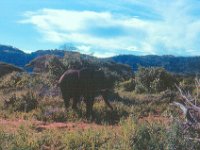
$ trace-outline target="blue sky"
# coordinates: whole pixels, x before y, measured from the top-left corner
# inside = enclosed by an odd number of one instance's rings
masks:
[[[147,55],[151,54],[164,55],[172,55],[185,56],[200,55],[200,0],[153,0],[149,1],[145,0],[62,0],[1,0],[0,3],[0,43],[13,46],[23,50],[29,52],[41,49],[53,49],[58,48],[63,44],[76,46],[78,51],[88,54],[92,54],[99,57],[106,57],[121,54]]]

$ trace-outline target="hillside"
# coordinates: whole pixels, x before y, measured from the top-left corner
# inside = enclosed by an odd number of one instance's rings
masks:
[[[16,65],[17,66],[18,66],[22,67],[23,65],[24,64],[28,62],[29,60],[29,58],[27,54],[20,50],[11,46],[0,45],[0,61]]]
[[[65,52],[66,51],[58,50],[39,50],[35,52],[33,52],[29,54],[22,51],[17,48],[11,46],[1,45],[0,46],[0,61],[5,62],[11,64],[13,64],[20,67],[23,67],[28,63],[35,58],[39,56],[41,56],[49,54],[60,56],[64,56]]]
[[[163,67],[167,70],[174,73],[192,74],[196,74],[200,73],[200,65],[199,67],[200,62],[200,58],[199,56],[195,57],[177,57],[169,55],[163,56],[150,55],[146,56],[123,55],[118,55],[120,56],[115,56],[110,58],[104,59],[102,60],[109,61],[114,61],[119,63],[126,64],[130,65],[133,69],[135,72],[137,69],[139,64],[140,65],[146,67],[151,67],[155,66],[159,67]],[[21,50],[18,49],[11,46],[0,45],[0,61],[16,65],[16,66],[23,67],[31,61],[39,56],[50,55],[54,55],[62,57],[67,53],[70,55],[71,54],[75,53],[77,52],[73,52],[61,50],[39,50],[35,52],[30,53],[30,54],[26,53]],[[86,55],[81,55],[85,57],[91,57]]]
[[[142,57],[134,56],[119,56],[106,59],[98,59],[94,57],[74,52],[54,51],[38,51],[31,54],[27,54],[20,50],[12,47],[4,47],[1,51],[1,56],[4,60],[16,63],[15,60],[26,58],[20,65],[28,64],[25,66],[33,69],[33,73],[25,72],[14,72],[6,75],[0,78],[0,149],[12,150],[13,149],[94,149],[134,149],[138,150],[143,149],[170,149],[176,148],[181,149],[200,149],[200,145],[196,141],[200,136],[198,132],[194,131],[193,125],[197,125],[185,121],[184,117],[178,108],[171,104],[181,101],[181,95],[175,89],[175,82],[183,88],[184,91],[190,90],[192,94],[189,98],[196,96],[197,91],[199,86],[195,90],[193,78],[174,76],[169,73],[162,68],[146,68],[140,67],[132,79],[133,75],[130,66],[114,62],[130,63],[136,71],[137,64],[153,66],[163,65],[168,66],[177,71],[175,67],[181,66],[178,71],[190,71],[187,65],[193,63],[198,62],[199,58],[195,59],[191,59],[182,57],[164,56],[146,56]],[[93,100],[82,96],[78,101],[77,108],[73,108],[73,96],[70,102],[70,107],[66,107],[62,94],[57,81],[66,69],[71,68],[85,68],[83,67],[97,68],[105,73],[106,81],[100,80],[98,74],[95,81],[99,80],[105,85],[113,84],[111,88],[102,89],[94,96],[92,118],[87,118],[87,100]],[[18,68],[13,65],[9,65],[5,63],[0,64],[0,72],[11,69],[11,71]],[[103,100],[104,98],[108,100],[113,109],[109,109]],[[187,129],[184,127],[187,123],[193,124]],[[85,90],[76,90],[76,94]],[[13,56],[9,59],[5,59],[8,55]],[[198,72],[198,65],[193,65],[196,69]],[[16,53],[19,57],[14,60]],[[196,103],[200,104],[199,98]],[[200,80],[195,80],[199,84]],[[87,77],[84,81],[88,81]],[[58,57],[63,55],[65,57]]]
[[[15,66],[1,62],[0,63],[0,77],[1,77],[7,74],[15,71],[16,72],[22,72],[23,70]]]
[[[150,55],[146,56],[142,56],[126,55],[119,55],[121,56],[117,56],[109,58],[109,60],[112,60],[116,62],[130,65],[133,69],[135,72],[137,69],[139,64],[140,65],[146,67],[163,67],[167,70],[174,73],[192,74],[196,74],[200,73],[200,65],[199,67],[200,62],[200,58],[199,56],[195,57],[177,57],[169,55],[163,56]]]

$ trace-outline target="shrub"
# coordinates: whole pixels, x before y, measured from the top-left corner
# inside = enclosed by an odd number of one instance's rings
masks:
[[[187,91],[192,93],[192,92],[195,88],[195,84],[193,80],[194,79],[188,79],[186,78],[181,81],[179,83],[180,88],[184,91]]]
[[[14,135],[11,135],[1,130],[0,131],[0,150],[7,149],[11,149],[11,144],[12,146],[11,141],[14,137],[12,136]]]
[[[67,117],[66,112],[64,108],[60,108],[56,107],[57,108],[50,107],[48,108],[44,111],[42,116],[39,117],[42,117],[42,120],[47,121],[63,122],[67,120]]]
[[[115,124],[119,123],[120,119],[122,118],[126,118],[128,115],[129,108],[122,103],[118,102],[119,103],[115,102],[114,102],[110,105],[112,105],[114,109],[112,112],[103,101],[102,101],[98,103],[95,103],[94,108],[93,115],[95,119],[95,122],[98,123],[103,124],[101,123],[110,124]]]
[[[147,93],[148,89],[147,91],[147,87],[146,89],[143,85],[139,84],[140,85],[136,85],[135,90],[135,92],[139,94],[143,93]]]
[[[123,82],[122,85],[125,91],[131,91],[135,90],[135,80],[134,79],[130,79],[130,80]]]
[[[198,139],[200,134],[198,133],[200,132],[192,130],[194,131],[189,130],[187,131],[185,130],[183,125],[178,121],[174,121],[170,126],[166,133],[166,145],[167,149],[186,149],[195,150],[200,149],[200,143]]]
[[[151,93],[155,93],[163,91],[169,89],[173,89],[174,87],[175,81],[172,75],[165,70],[165,69],[157,67],[158,68],[154,67],[149,68],[139,67],[138,71],[137,71],[135,76],[136,80],[136,86],[140,86],[136,88],[142,89],[141,88],[141,87],[145,89],[143,92],[147,90],[147,92]],[[140,91],[139,89],[138,91]]]
[[[31,91],[25,91],[23,92],[18,92],[11,94],[11,95],[8,99],[4,100],[4,108],[7,109],[9,108],[10,109],[14,111],[21,111],[28,112],[36,108],[38,104],[37,96]]]
[[[0,79],[0,88],[4,89],[5,88],[15,88],[18,81],[19,82],[21,78],[21,73],[17,72],[13,72],[3,77],[1,81]]]
[[[111,137],[112,133],[110,131],[102,130],[96,131],[98,130],[87,129],[89,130],[84,131],[80,131],[66,134],[64,134],[63,138],[62,136],[62,140],[66,147],[64,148],[68,150],[75,149],[88,150],[105,149],[111,149],[109,148],[108,148],[108,144]],[[111,134],[109,134],[110,132]]]
[[[65,70],[66,68],[63,64],[59,59],[59,58],[55,56],[51,56],[47,62],[46,61],[46,65],[48,69],[48,74],[50,79],[54,80],[58,80],[58,79],[62,74]]]
[[[136,132],[135,133],[132,137],[132,147],[137,150],[146,149],[153,150],[157,150],[164,149],[165,145],[165,141],[161,140],[164,138],[165,138],[165,128],[156,124],[152,124],[152,125],[145,123],[136,128]]]
[[[37,90],[38,85],[41,86],[41,85],[44,86],[44,84],[48,84],[47,83],[45,76],[39,75],[31,75],[27,73],[24,73],[15,72],[11,73],[3,77],[1,81],[0,79],[0,89],[7,90],[7,89],[10,90],[16,90],[16,88],[19,90],[28,88],[31,89],[29,88],[33,89],[36,88]]]

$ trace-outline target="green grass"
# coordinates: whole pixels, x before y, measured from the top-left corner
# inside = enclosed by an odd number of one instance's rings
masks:
[[[138,94],[133,91],[126,91],[124,87],[125,82],[116,87],[115,93],[119,97],[110,96],[111,104],[115,111],[110,111],[103,101],[97,101],[94,105],[94,120],[91,122],[99,124],[105,128],[95,130],[95,129],[69,131],[65,129],[54,129],[38,131],[36,126],[32,125],[25,126],[21,126],[14,131],[10,130],[10,126],[4,127],[0,127],[0,149],[13,150],[19,150],[58,149],[88,149],[94,150],[98,149],[102,150],[107,149],[112,150],[116,149],[137,150],[145,149],[149,150],[166,149],[199,149],[200,146],[198,142],[194,140],[187,139],[180,124],[174,121],[170,124],[160,123],[157,122],[139,121],[139,118],[149,116],[169,117],[171,116],[175,117],[179,116],[179,110],[169,105],[172,101],[165,93],[153,94]],[[38,95],[39,89],[35,88],[38,80],[30,79],[35,86],[32,90],[34,95],[30,94],[23,95],[28,90],[22,88],[31,77],[27,76],[21,79],[12,79],[13,84],[9,82],[11,77],[0,82],[0,87],[3,86],[8,87],[0,90],[0,118],[9,120],[14,119],[23,119],[31,122],[33,120],[43,121],[48,123],[59,122],[81,122],[85,121],[86,108],[84,103],[81,102],[77,111],[74,111],[70,108],[66,110],[62,99],[60,95],[54,96],[48,95],[42,96]],[[13,105],[5,108],[5,98],[9,99],[12,94],[16,94],[17,96]],[[24,102],[30,103],[32,105],[32,101],[37,101],[37,105],[30,107],[30,111],[25,111],[24,108],[20,109]],[[195,132],[191,132],[190,137],[197,138],[200,134]],[[21,86],[13,91],[13,85],[15,83],[14,87]]]
[[[134,120],[137,118],[128,117],[130,118],[120,122],[120,126],[112,129],[108,128],[103,128],[99,130],[90,129],[83,131],[76,131],[70,132],[66,130],[45,130],[41,132],[34,131],[34,128],[27,128],[22,126],[14,133],[6,132],[0,129],[0,149],[5,149],[9,150],[16,149],[23,150],[52,149],[64,149],[68,150],[75,149],[89,149],[94,150],[99,149],[101,150],[106,149],[113,150],[117,149],[136,150],[147,149],[151,150],[172,149],[199,149],[200,145],[199,143],[186,138],[182,131],[181,127],[175,122],[169,126],[167,126],[155,123],[150,124],[148,123],[140,123]]]

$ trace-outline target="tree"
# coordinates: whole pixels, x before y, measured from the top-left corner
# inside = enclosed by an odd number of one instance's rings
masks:
[[[45,65],[46,65],[48,69],[48,73],[50,77],[50,78],[54,79],[58,79],[64,72],[66,69],[66,68],[60,60],[59,58],[53,55],[52,55],[46,63]]]
[[[139,90],[143,92],[140,93],[147,91],[145,92],[154,93],[155,93],[163,91],[168,89],[172,89],[174,87],[175,81],[175,80],[172,75],[163,68],[159,67],[153,67],[147,68],[143,67],[139,67],[139,68],[135,75],[136,85],[136,89],[141,89]],[[145,88],[143,89],[140,88]]]

